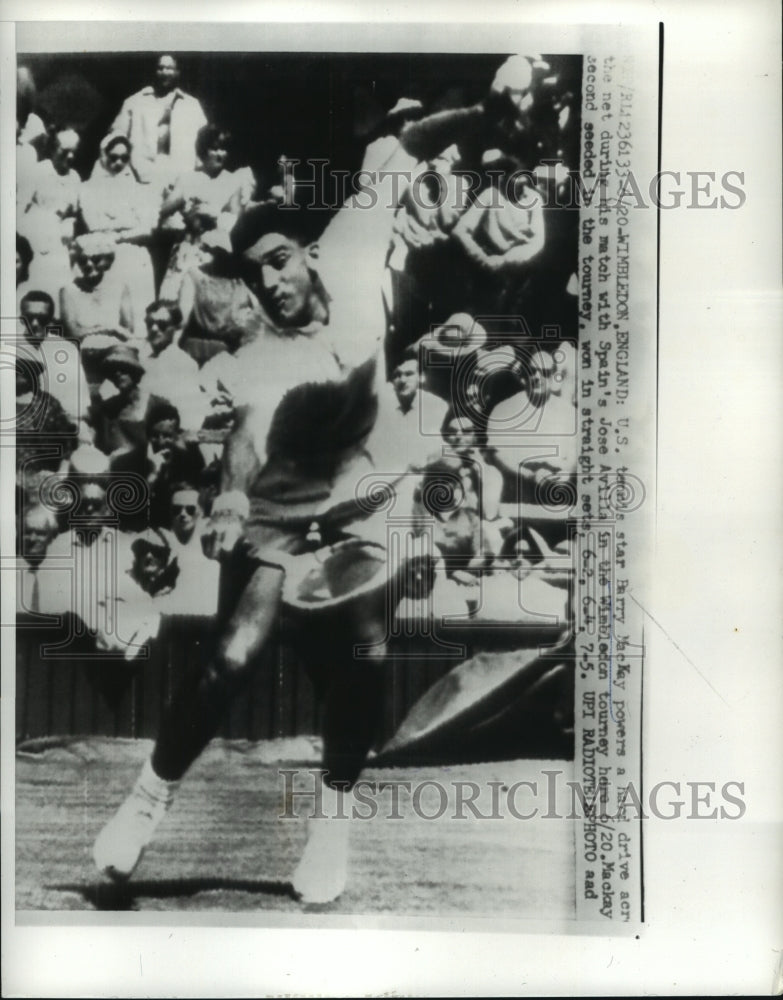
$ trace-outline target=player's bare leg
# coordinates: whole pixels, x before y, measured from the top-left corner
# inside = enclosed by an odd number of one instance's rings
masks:
[[[204,671],[190,674],[174,697],[163,718],[154,750],[129,796],[102,830],[94,844],[93,857],[99,870],[113,879],[126,879],[132,874],[172,802],[180,780],[217,732],[229,703],[247,681],[277,618],[283,579],[282,570],[262,565],[255,571],[242,595],[216,653]]]

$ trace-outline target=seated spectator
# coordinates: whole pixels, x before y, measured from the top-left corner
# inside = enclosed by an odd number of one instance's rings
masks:
[[[229,159],[232,140],[230,133],[213,124],[207,124],[200,129],[196,137],[195,147],[199,162],[199,166],[178,176],[172,187],[164,196],[160,214],[161,223],[175,224],[178,219],[178,228],[183,228],[182,215],[190,209],[199,208],[215,218],[218,227],[229,233],[239,214],[250,202],[256,184],[252,172],[249,168],[230,170],[225,167]]]
[[[116,257],[114,239],[107,235],[95,233],[78,237],[73,244],[74,261],[76,273],[72,281],[60,289],[60,316],[65,336],[75,340],[81,345],[83,362],[87,379],[91,387],[97,386],[100,374],[100,362],[107,349],[132,337],[134,328],[133,310],[130,293],[123,274],[116,268]]]
[[[456,401],[452,399],[453,387],[458,384],[466,393],[470,387],[470,382],[466,382],[464,375],[472,372],[477,360],[477,353],[485,348],[488,335],[483,325],[466,312],[451,314],[445,321],[419,340],[417,346],[422,363],[426,368],[426,379],[429,390],[445,400],[452,407]],[[466,399],[461,401],[464,405],[471,401]]]
[[[21,333],[30,348],[43,364],[43,371],[39,388],[49,392],[61,405],[66,415],[78,428],[80,442],[92,442],[93,432],[89,424],[89,415],[91,402],[89,388],[85,375],[78,346],[58,335],[54,328],[55,308],[52,298],[45,292],[32,290],[26,293],[21,300],[19,313]]]
[[[491,411],[487,427],[488,442],[504,475],[517,482],[517,497],[525,502],[537,502],[536,489],[543,481],[554,475],[575,476],[578,454],[575,402],[572,386],[573,369],[567,377],[568,361],[571,351],[556,351],[566,367],[560,370],[552,353],[537,349],[526,362],[524,383],[519,392],[500,403]]]
[[[241,394],[243,358],[241,348],[237,355],[232,355],[227,352],[218,353],[201,367],[199,374],[199,385],[206,413],[203,424],[204,429],[229,430],[234,424],[236,413],[236,405],[235,392],[239,389]]]
[[[447,443],[465,466],[472,466],[477,470],[480,484],[481,516],[484,521],[495,522],[500,516],[500,504],[503,482],[503,476],[499,469],[489,461],[486,449],[481,443],[483,436],[471,419],[465,416],[454,416],[448,420],[444,434]]]
[[[103,380],[93,408],[93,419],[95,431],[95,445],[107,455],[139,446],[144,448],[146,440],[145,423],[150,397],[140,388],[145,369],[139,360],[138,353],[134,347],[121,344],[111,349],[103,358],[100,369]]]
[[[178,301],[185,276],[190,270],[209,263],[213,255],[209,247],[203,244],[202,239],[205,234],[217,228],[217,218],[212,212],[196,203],[183,209],[183,238],[171,247],[165,271],[160,287],[160,298],[170,301]]]
[[[174,486],[183,481],[198,483],[204,470],[204,460],[197,445],[182,441],[179,414],[176,408],[166,401],[152,399],[146,416],[144,440],[136,444],[132,449],[116,454],[111,462],[112,476],[135,475],[144,481],[148,501],[146,508],[120,520],[123,530],[142,530],[149,526],[156,528],[168,526],[170,518],[170,506]]]
[[[161,597],[171,593],[178,579],[180,570],[173,545],[173,539],[168,531],[153,529],[147,529],[131,541],[130,546],[133,560],[129,575],[143,592],[151,597]]]
[[[393,372],[391,382],[380,395],[378,417],[372,436],[371,452],[384,464],[383,472],[402,473],[409,469],[419,469],[441,455],[443,446],[442,429],[448,410],[448,404],[424,388],[417,346],[410,346]]]
[[[99,158],[90,177],[82,187],[79,199],[79,213],[87,231],[109,234],[114,237],[117,269],[125,276],[132,302],[134,315],[138,323],[143,314],[143,308],[153,299],[155,290],[152,262],[146,245],[157,222],[158,206],[155,190],[149,186],[140,184],[130,164],[131,148],[129,140],[121,134],[113,133],[102,140]],[[144,334],[140,329],[135,332],[140,338]]]
[[[480,597],[481,573],[485,561],[481,553],[481,528],[477,476],[462,468],[452,459],[440,459],[427,467],[415,489],[413,499],[414,533],[418,536],[430,535],[430,545],[436,555],[434,566],[434,583],[431,598],[431,611],[437,617],[447,614],[467,614],[478,605]],[[410,607],[404,614],[411,614]]]
[[[31,504],[24,507],[21,530],[17,535],[18,553],[16,585],[16,608],[17,614],[37,615],[49,611],[52,605],[52,588],[51,571],[42,570],[49,546],[57,534],[57,523],[54,513],[44,506]]]
[[[471,260],[483,269],[494,272],[509,271],[529,262],[544,246],[543,210],[539,193],[532,184],[528,175],[520,172],[519,164],[513,161],[498,161],[493,167],[502,171],[498,176],[493,169],[493,184],[483,190],[455,226],[454,236],[461,244]]]
[[[48,549],[45,564],[46,569],[61,570],[56,575],[58,583],[50,610],[57,613],[69,613],[81,621],[88,633],[94,636],[112,625],[106,618],[107,605],[111,604],[117,591],[117,581],[130,564],[129,538],[116,528],[116,515],[109,509],[106,490],[96,482],[81,485],[73,509],[70,513],[68,527],[54,538]]]
[[[476,561],[481,555],[479,482],[477,472],[447,458],[432,463],[425,469],[414,495],[414,516],[422,529],[428,524],[432,527],[434,545],[445,560],[447,575],[462,574],[477,567]]]
[[[61,469],[65,476],[75,476],[83,486],[88,483],[97,484],[105,490],[108,486],[110,470],[110,461],[108,456],[90,444],[83,444],[70,455],[67,465]]]
[[[496,346],[487,345],[476,353],[467,383],[466,396],[471,413],[475,413],[477,419],[486,424],[487,417],[498,404],[518,393],[524,378],[525,366],[524,359],[529,357],[530,351],[535,349],[535,345],[515,335],[511,337],[514,343],[502,343]]]
[[[144,358],[145,373],[141,389],[151,395],[170,400],[178,409],[182,419],[183,430],[194,433],[201,427],[207,410],[205,398],[199,384],[199,368],[193,358],[176,344],[182,329],[182,315],[177,303],[158,300],[148,306],[145,313],[147,332],[147,352]]]
[[[47,392],[40,388],[44,365],[41,359],[29,350],[17,355],[15,364],[16,376],[16,466],[18,483],[24,487],[26,477],[34,470],[44,470],[55,471],[76,447],[77,431],[75,424],[68,418],[59,402]]]
[[[518,161],[502,159],[493,164],[498,173],[493,170],[493,183],[482,191],[454,227],[453,238],[462,249],[474,271],[470,276],[472,285],[470,296],[472,309],[485,312],[495,309],[504,310],[509,295],[522,302],[520,285],[532,280],[531,264],[544,248],[545,237],[543,207],[540,195],[526,174],[520,172]]]
[[[124,660],[133,660],[147,648],[147,644],[158,635],[162,613],[166,611],[166,602],[175,586],[179,573],[179,568],[171,546],[171,536],[166,532],[149,529],[129,540],[129,566],[119,573],[117,587],[101,596],[99,603],[102,614],[96,636],[96,648],[111,653],[122,653]],[[111,623],[111,627],[104,627],[104,622]]]
[[[253,339],[262,322],[259,303],[243,279],[238,262],[233,255],[228,235],[220,230],[213,230],[203,235],[201,243],[211,251],[212,258],[210,262],[189,271],[183,280],[179,299],[184,325],[181,346],[201,365],[222,351],[236,351],[239,346]]]
[[[451,236],[455,223],[467,207],[467,199],[453,171],[458,155],[457,146],[450,146],[428,162],[419,164],[413,182],[403,193],[394,222],[394,234],[388,259],[388,274],[391,282],[392,342],[397,341],[403,334],[417,338],[429,328],[433,320],[465,307],[464,281],[458,269],[463,266],[462,255],[455,249]]]
[[[207,558],[203,552],[200,527],[204,512],[200,492],[186,483],[176,485],[171,498],[169,528],[177,542],[173,547],[180,569],[178,584],[168,603],[169,613],[213,615],[217,613],[220,566],[218,562]]]
[[[392,265],[401,270],[405,262],[400,256],[406,249],[416,251],[448,240],[450,231],[459,216],[466,206],[460,206],[452,173],[452,169],[458,157],[457,146],[451,146],[429,162],[419,166],[420,182],[411,184],[401,196],[400,205],[394,219],[395,246],[392,252]],[[453,196],[444,198],[444,191]]]
[[[482,154],[488,149],[496,147],[521,159],[526,167],[532,169],[536,164],[536,130],[531,128],[540,92],[541,73],[549,71],[549,66],[535,56],[515,55],[506,59],[498,69],[484,99],[471,106],[447,109],[408,123],[401,131],[400,138],[405,149],[420,160],[428,160],[453,143],[458,145],[460,166],[467,170],[480,171]]]
[[[519,579],[523,579],[530,574],[534,573],[551,585],[565,590],[573,583],[572,542],[560,530],[554,542],[545,538],[543,533],[528,523],[523,523],[507,536],[497,564],[512,570]]]
[[[82,444],[73,451],[66,462],[62,463],[57,471],[57,475],[44,484],[43,497],[46,504],[57,511],[58,529],[62,531],[68,527],[70,512],[67,508],[58,509],[58,497],[70,494],[77,498],[87,486],[97,486],[102,493],[106,493],[110,484],[109,457],[90,444]]]

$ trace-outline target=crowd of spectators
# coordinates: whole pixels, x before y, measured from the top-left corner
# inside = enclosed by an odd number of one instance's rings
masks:
[[[33,615],[73,614],[102,642],[131,656],[156,632],[161,614],[215,614],[218,606],[219,568],[200,549],[200,528],[219,489],[222,452],[255,365],[264,366],[264,333],[270,323],[232,238],[246,213],[290,194],[279,185],[261,190],[251,169],[232,160],[232,135],[218,122],[209,122],[198,99],[180,88],[177,57],[166,53],[157,59],[153,83],[123,101],[87,177],[73,169],[81,135],[37,114],[29,71],[20,70],[17,106],[17,497],[19,556],[18,611]],[[565,519],[547,515],[552,485],[568,485],[576,475],[576,212],[550,210],[547,194],[576,165],[579,101],[542,57],[516,55],[501,62],[480,104],[430,113],[419,101],[401,97],[367,149],[363,168],[385,161],[389,147],[400,143],[421,183],[409,185],[397,209],[386,259],[385,383],[380,387],[372,453],[383,457],[379,473],[409,473],[399,499],[431,526],[439,557],[436,592],[442,610],[473,610],[505,622],[523,615],[516,581],[530,577],[565,596],[568,586],[568,540]]]

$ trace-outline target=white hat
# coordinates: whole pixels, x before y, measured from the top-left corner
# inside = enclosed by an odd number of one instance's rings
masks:
[[[498,70],[490,88],[493,92],[502,93],[509,91],[525,91],[530,87],[533,74],[531,62],[527,56],[515,55],[507,59]]]

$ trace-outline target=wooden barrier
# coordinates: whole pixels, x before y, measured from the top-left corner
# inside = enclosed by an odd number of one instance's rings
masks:
[[[136,738],[155,736],[163,708],[186,671],[199,665],[208,654],[212,636],[212,621],[199,616],[165,617],[158,638],[148,646],[148,656],[129,663],[121,657],[98,653],[89,636],[68,642],[69,626],[67,619],[60,627],[42,628],[28,618],[19,618],[17,633],[16,706],[17,741],[56,735],[107,735]],[[291,649],[276,636],[252,677],[249,691],[235,701],[220,735],[251,740],[319,733],[319,709],[310,677]],[[385,707],[384,740],[395,730],[415,699],[462,658],[458,657],[416,659],[409,639],[385,669],[388,687]]]
[[[19,618],[17,627],[16,726],[17,742],[44,737],[104,735],[131,738],[154,738],[165,706],[187,670],[198,668],[208,656],[214,633],[211,619],[193,616],[164,617],[158,638],[148,646],[148,655],[129,663],[120,656],[97,652],[90,636],[73,639],[67,618],[59,627],[42,628],[31,619]],[[385,674],[386,691],[383,722],[377,743],[379,748],[394,734],[412,706],[433,683],[466,658],[481,650],[515,649],[555,638],[558,629],[521,627],[478,628],[469,624],[449,627],[435,637],[415,631],[391,639],[391,660],[380,668],[368,661],[367,669],[382,669]],[[236,699],[219,734],[226,738],[256,740],[320,733],[320,709],[309,674],[278,631],[259,664],[244,695]]]

